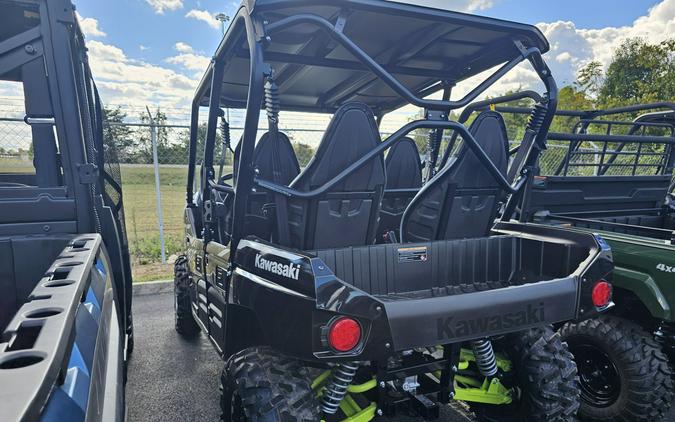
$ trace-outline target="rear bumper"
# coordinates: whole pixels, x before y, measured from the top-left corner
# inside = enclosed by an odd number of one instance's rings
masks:
[[[573,277],[493,290],[449,296],[420,299],[387,301],[383,302],[388,319],[394,350],[404,350],[416,347],[451,343],[503,334],[542,325],[575,319],[577,296],[577,280]]]

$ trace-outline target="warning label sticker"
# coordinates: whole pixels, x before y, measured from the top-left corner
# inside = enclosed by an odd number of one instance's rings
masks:
[[[427,247],[408,247],[404,248],[398,248],[398,263],[415,262],[426,262],[428,258],[428,254]]]

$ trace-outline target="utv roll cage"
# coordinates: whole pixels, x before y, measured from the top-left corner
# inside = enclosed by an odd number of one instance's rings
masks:
[[[192,106],[187,193],[187,207],[198,208],[193,197],[197,155],[197,134],[200,107],[209,106],[200,188],[203,200],[199,213],[204,215],[204,241],[214,237],[208,219],[212,211],[208,199],[212,191],[234,194],[231,251],[248,234],[241,223],[251,192],[259,188],[287,198],[311,198],[322,194],[416,129],[430,129],[431,171],[436,167],[443,130],[451,130],[462,138],[504,191],[511,194],[502,217],[507,221],[520,200],[528,177],[528,168],[534,164],[545,143],[545,131],[554,116],[557,104],[557,86],[542,56],[550,46],[536,27],[448,11],[391,2],[368,0],[349,0],[343,1],[249,0],[242,3],[197,89]],[[266,104],[270,132],[277,130],[279,110],[331,113],[349,100],[359,100],[372,108],[379,124],[385,114],[406,104],[424,108],[424,118],[408,123],[384,140],[376,147],[320,187],[303,192],[257,177],[251,164],[256,140],[261,106]],[[537,104],[530,112],[533,116],[526,132],[530,149],[520,157],[519,172],[514,182],[503,176],[462,123],[447,120],[451,111],[468,105],[514,67],[525,60],[530,63],[543,83],[546,91],[543,96],[536,95]],[[213,154],[221,107],[246,109],[244,132],[241,141],[235,187],[220,185],[215,176]],[[459,100],[450,100],[451,90],[457,83],[495,67],[499,68]],[[359,31],[364,20],[384,31]],[[393,45],[379,39],[387,36],[397,40],[406,39],[405,45]],[[279,95],[282,102],[270,104],[271,94]],[[440,91],[443,99],[426,98]],[[369,37],[376,37],[378,42],[369,42]],[[296,82],[301,74],[303,84]]]

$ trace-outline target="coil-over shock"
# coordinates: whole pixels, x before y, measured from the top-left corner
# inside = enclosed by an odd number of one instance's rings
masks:
[[[224,166],[226,161],[227,151],[230,150],[231,152],[231,147],[230,126],[228,121],[224,115],[222,115],[220,124],[220,128],[222,139],[221,143],[222,147],[221,155],[219,165],[219,169],[218,178],[222,177],[223,173]]]
[[[436,169],[436,161],[439,152],[442,135],[442,130],[438,129],[434,130],[429,130],[427,137],[427,141],[425,159],[425,168],[424,181],[428,181],[434,176]]]
[[[281,182],[278,179],[281,165],[279,161],[278,152],[278,128],[280,108],[280,99],[278,86],[275,81],[273,71],[267,78],[264,87],[264,100],[268,123],[268,129],[274,142],[274,158],[272,165],[273,175],[276,183]]]
[[[325,389],[322,398],[322,409],[325,414],[335,414],[337,411],[341,402],[347,393],[347,389],[352,382],[359,366],[356,362],[348,362],[337,365],[333,368],[330,380]]]
[[[491,343],[488,339],[473,340],[471,344],[474,355],[475,361],[479,371],[483,376],[488,377],[494,376],[497,372],[497,364],[496,357]]]
[[[657,330],[654,334],[657,342],[661,344],[663,350],[670,359],[675,363],[675,322],[669,321],[662,321]]]
[[[221,120],[220,130],[221,130],[223,150],[232,150],[231,146],[231,142],[230,125],[228,120],[222,115]]]
[[[541,130],[543,124],[547,114],[548,110],[547,101],[542,101],[535,104],[530,113],[528,120],[527,129],[537,133]]]
[[[264,95],[265,109],[267,114],[268,122],[270,126],[269,130],[278,130],[278,126],[280,109],[280,104],[279,89],[272,74],[267,79],[264,86]]]

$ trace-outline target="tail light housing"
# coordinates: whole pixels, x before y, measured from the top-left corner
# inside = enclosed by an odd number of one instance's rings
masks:
[[[354,319],[347,317],[341,317],[332,322],[329,328],[327,338],[329,346],[336,351],[341,352],[348,352],[355,348],[361,340],[362,334],[362,330],[360,324]]]
[[[592,301],[594,305],[598,308],[602,308],[606,306],[610,303],[612,296],[612,287],[610,283],[603,279],[601,279],[595,283],[592,289],[591,296]]]

